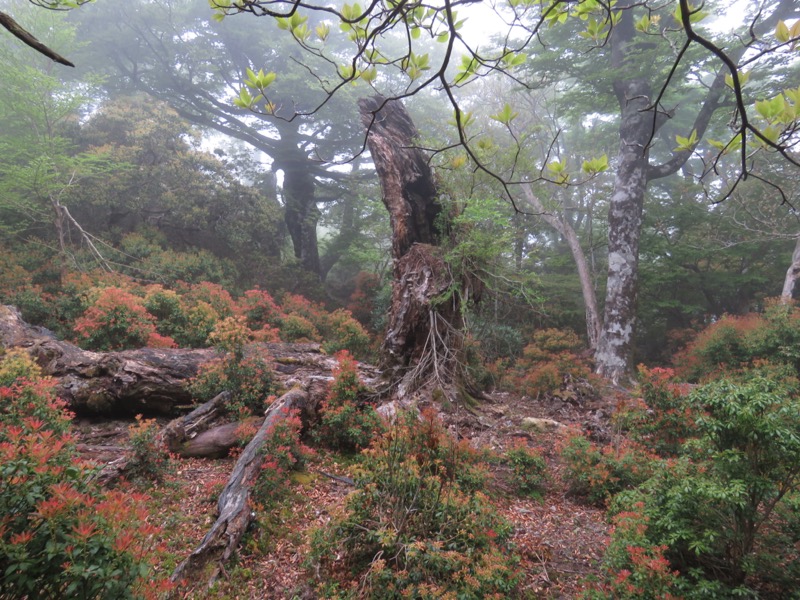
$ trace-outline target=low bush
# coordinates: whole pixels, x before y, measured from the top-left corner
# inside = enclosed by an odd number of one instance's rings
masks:
[[[636,442],[621,438],[614,443],[601,446],[591,441],[583,435],[573,434],[566,438],[561,445],[560,454],[566,466],[565,476],[570,492],[584,498],[588,503],[604,506],[611,497],[623,490],[635,487],[648,479],[652,474],[658,462],[658,457]]]
[[[510,447],[506,449],[505,459],[512,469],[512,482],[520,495],[539,496],[542,492],[547,476],[547,466],[542,454],[532,448],[523,440],[519,439],[514,441]]]
[[[189,383],[189,390],[197,400],[206,401],[224,391],[231,392],[232,398],[228,405],[229,410],[244,417],[250,414],[262,414],[267,405],[267,398],[276,391],[275,379],[270,364],[270,358],[262,351],[255,350],[246,356],[245,347],[249,332],[241,319],[229,318],[219,323],[210,338],[224,355],[201,366],[199,374]]]
[[[118,287],[109,287],[100,290],[96,300],[75,323],[74,329],[80,342],[88,349],[108,351],[135,348],[146,346],[159,347],[171,347],[175,345],[174,340],[156,333],[155,318],[147,312],[140,298]]]
[[[320,422],[314,433],[315,439],[333,449],[350,452],[358,451],[367,447],[377,435],[383,431],[383,424],[372,403],[365,400],[366,390],[359,378],[355,361],[346,349],[336,354],[337,364],[333,371],[334,380],[330,385],[325,399],[320,408]]]
[[[144,419],[141,415],[137,415],[135,424],[129,426],[129,441],[132,452],[126,468],[126,474],[130,479],[138,480],[162,482],[169,471],[169,456],[157,446],[156,439],[159,427],[155,419]]]
[[[655,368],[649,369],[640,365],[639,370],[639,387],[641,398],[619,406],[614,415],[615,423],[627,432],[628,436],[652,451],[664,457],[676,456],[680,453],[684,442],[697,435],[696,421],[700,408],[688,398],[689,386],[678,383],[675,372],[671,369]]]
[[[587,360],[578,355],[584,344],[574,332],[564,329],[544,329],[534,333],[532,342],[523,349],[523,354],[512,366],[509,373],[502,380],[503,385],[519,393],[534,397],[559,393],[568,385],[577,382],[586,382],[590,385],[580,385],[582,392],[590,393],[592,375]]]
[[[701,332],[676,359],[680,374],[690,381],[704,382],[723,375],[729,375],[738,371],[749,369],[760,363],[787,365],[793,368],[795,376],[800,376],[800,308],[775,300],[769,300],[763,313],[753,313],[742,316],[725,316]]]
[[[748,378],[722,379],[692,390],[687,399],[702,410],[696,420],[697,435],[683,444],[681,457],[662,462],[651,478],[636,489],[621,493],[615,498],[612,513],[637,512],[646,523],[642,545],[662,548],[670,569],[681,573],[686,598],[791,597],[800,587],[800,569],[795,565],[800,541],[800,519],[797,515],[800,454],[800,403],[797,383],[751,371]],[[611,548],[626,546],[627,534],[615,532]]]
[[[169,589],[169,582],[154,575],[151,561],[157,560],[156,528],[146,523],[143,495],[101,490],[93,480],[93,472],[77,463],[73,440],[68,432],[69,416],[54,395],[54,382],[40,376],[30,360],[18,353],[6,356],[0,369],[0,569],[0,598],[27,598],[122,599],[158,596]]]
[[[322,578],[318,591],[322,596],[344,598],[368,597],[376,599],[406,597],[432,599],[457,597],[466,599],[507,598],[513,594],[520,579],[515,559],[506,544],[512,527],[496,514],[482,491],[466,491],[456,475],[471,457],[445,433],[434,414],[426,411],[420,420],[415,414],[400,414],[391,430],[366,451],[357,478],[357,489],[349,496],[344,510],[313,537],[311,562]]]

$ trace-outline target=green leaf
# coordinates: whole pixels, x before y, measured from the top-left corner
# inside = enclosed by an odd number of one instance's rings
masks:
[[[692,151],[697,144],[697,134],[696,130],[693,130],[688,138],[676,134],[676,139],[678,146],[673,150],[678,151]]]
[[[601,157],[584,161],[582,165],[582,170],[586,173],[591,175],[599,173],[607,170],[609,166],[608,163],[608,157],[604,153]]]
[[[503,124],[508,126],[512,120],[518,116],[518,113],[513,111],[510,105],[506,103],[501,111],[494,115],[491,115],[490,118]]]
[[[782,43],[788,42],[791,38],[791,36],[789,28],[783,20],[779,20],[777,24],[775,31],[775,35],[778,40]]]
[[[651,23],[650,18],[648,14],[644,14],[642,17],[635,22],[635,29],[640,32],[645,33],[647,32],[649,28]]]

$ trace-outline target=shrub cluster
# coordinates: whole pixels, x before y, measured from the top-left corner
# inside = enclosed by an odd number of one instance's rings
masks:
[[[793,368],[795,376],[800,376],[800,307],[774,300],[769,300],[763,313],[752,313],[742,316],[725,316],[701,332],[676,359],[681,375],[689,381],[705,381],[768,363],[774,365],[785,365]]]
[[[532,342],[525,347],[522,355],[508,368],[502,364],[495,365],[495,374],[499,379],[502,386],[518,393],[536,398],[546,395],[560,393],[572,384],[588,382],[592,379],[591,370],[586,359],[578,355],[585,345],[573,331],[566,329],[544,329],[534,332]],[[590,393],[590,385],[579,385],[585,392]]]
[[[610,502],[615,527],[605,560],[606,578],[588,597],[597,598],[675,598],[791,597],[800,586],[800,470],[800,390],[786,346],[773,342],[775,314],[757,318],[747,334],[729,335],[723,327],[713,327],[702,348],[715,347],[716,357],[726,356],[737,369],[722,369],[725,375],[690,390],[674,382],[674,374],[665,370],[642,370],[642,403],[624,408],[619,419],[637,445],[661,456],[655,469],[651,467],[642,481],[627,481],[628,490],[595,485],[614,470],[602,456],[607,450],[593,447],[588,440],[578,438],[567,443],[564,451],[573,482],[606,497],[619,492]],[[760,354],[741,354],[745,345],[751,353],[757,340]],[[788,344],[793,336],[784,332],[778,337]],[[794,312],[780,307],[781,320]]]
[[[328,393],[320,408],[320,422],[314,433],[315,439],[333,449],[350,452],[359,451],[367,447],[384,428],[383,424],[372,403],[365,400],[366,389],[359,378],[355,361],[346,349],[336,354],[337,364],[333,371],[333,381],[329,386]]]
[[[153,576],[151,562],[156,559],[156,529],[145,521],[145,496],[117,491],[103,491],[92,481],[93,472],[77,463],[73,440],[68,432],[70,417],[53,392],[54,382],[41,377],[35,365],[23,353],[13,352],[6,355],[0,367],[0,574],[0,597],[103,599],[155,597],[169,589],[169,582]]]
[[[547,465],[541,453],[530,447],[525,440],[517,439],[505,450],[505,461],[512,467],[512,482],[520,495],[539,496],[542,492],[547,476]]]
[[[325,351],[332,354],[345,348],[358,357],[365,357],[372,346],[372,340],[362,325],[346,310],[327,311],[322,306],[297,295],[286,294],[279,304],[268,292],[256,288],[245,292],[241,297],[235,298],[220,285],[208,282],[190,284],[179,282],[169,289],[161,285],[144,286],[123,275],[102,273],[66,276],[61,293],[49,294],[30,286],[8,299],[18,303],[24,317],[33,323],[46,326],[90,349],[97,350],[117,350],[141,347],[205,347],[214,342],[210,337],[219,324],[229,318],[242,318],[248,340],[263,342],[320,342]]]
[[[465,445],[456,444],[447,434],[432,412],[424,412],[421,419],[412,414],[400,414],[393,428],[366,451],[357,479],[357,490],[349,496],[344,511],[314,536],[311,561],[322,577],[319,594],[328,598],[451,598],[505,598],[512,594],[520,578],[515,568],[515,561],[506,544],[512,528],[492,510],[485,495],[479,489],[482,480],[474,473],[476,457]]]
[[[262,414],[266,408],[268,399],[276,389],[275,379],[270,364],[270,359],[264,350],[258,349],[247,355],[245,353],[245,345],[248,335],[242,318],[229,317],[219,323],[210,336],[223,356],[202,365],[198,374],[189,384],[189,389],[193,396],[202,401],[207,401],[223,391],[231,392],[232,398],[228,405],[229,411],[243,418],[252,414]]]

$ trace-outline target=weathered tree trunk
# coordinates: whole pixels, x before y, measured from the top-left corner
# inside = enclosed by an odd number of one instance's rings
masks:
[[[294,388],[273,403],[267,411],[264,421],[255,436],[245,448],[237,462],[229,479],[218,500],[218,518],[196,549],[177,567],[172,576],[172,581],[195,580],[199,577],[211,584],[216,579],[223,565],[234,553],[252,518],[252,510],[248,503],[251,488],[255,484],[265,457],[260,447],[268,440],[275,425],[295,410],[305,410],[311,405],[316,405],[324,395],[324,387],[310,386],[306,389]]]
[[[28,325],[14,307],[0,306],[0,343],[4,348],[23,347],[39,364],[45,373],[57,379],[57,395],[67,402],[70,409],[79,414],[174,414],[193,401],[186,388],[187,380],[197,374],[199,366],[218,355],[213,349],[144,349],[103,353],[83,350],[73,344],[56,339],[54,335],[45,329]]]
[[[603,328],[595,355],[597,373],[616,383],[630,374],[633,351],[638,283],[639,245],[649,162],[649,146],[656,128],[650,83],[643,77],[614,80],[613,85],[620,109],[620,143],[614,187],[609,207],[608,268],[607,290],[604,311]],[[612,66],[621,73],[634,59],[630,50],[634,43],[635,34],[632,11],[627,10],[612,31]],[[642,65],[630,65],[633,73],[641,72]]]
[[[781,295],[781,301],[784,303],[791,303],[793,299],[795,285],[798,278],[800,278],[800,237],[797,237],[795,246],[792,257],[790,266],[787,270]]]
[[[459,293],[453,291],[456,285],[438,248],[443,234],[440,221],[443,209],[437,198],[437,189],[426,155],[415,145],[418,132],[402,103],[378,96],[359,100],[361,119],[367,130],[367,143],[381,182],[384,203],[389,213],[392,230],[393,284],[389,320],[382,347],[384,361],[389,368],[402,370],[406,373],[399,389],[402,396],[435,377],[442,384],[450,383],[454,375],[460,346],[461,318]]]

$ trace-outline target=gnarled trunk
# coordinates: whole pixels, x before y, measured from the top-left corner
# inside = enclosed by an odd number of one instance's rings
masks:
[[[389,368],[403,370],[405,374],[399,388],[401,395],[406,394],[434,379],[445,386],[454,379],[461,342],[461,326],[460,295],[454,291],[456,285],[438,247],[443,235],[440,219],[443,209],[437,198],[437,189],[426,155],[415,145],[418,132],[402,103],[377,96],[359,100],[361,119],[368,132],[367,143],[381,182],[384,203],[389,213],[392,231],[393,284],[389,320],[382,347],[384,360]]]

